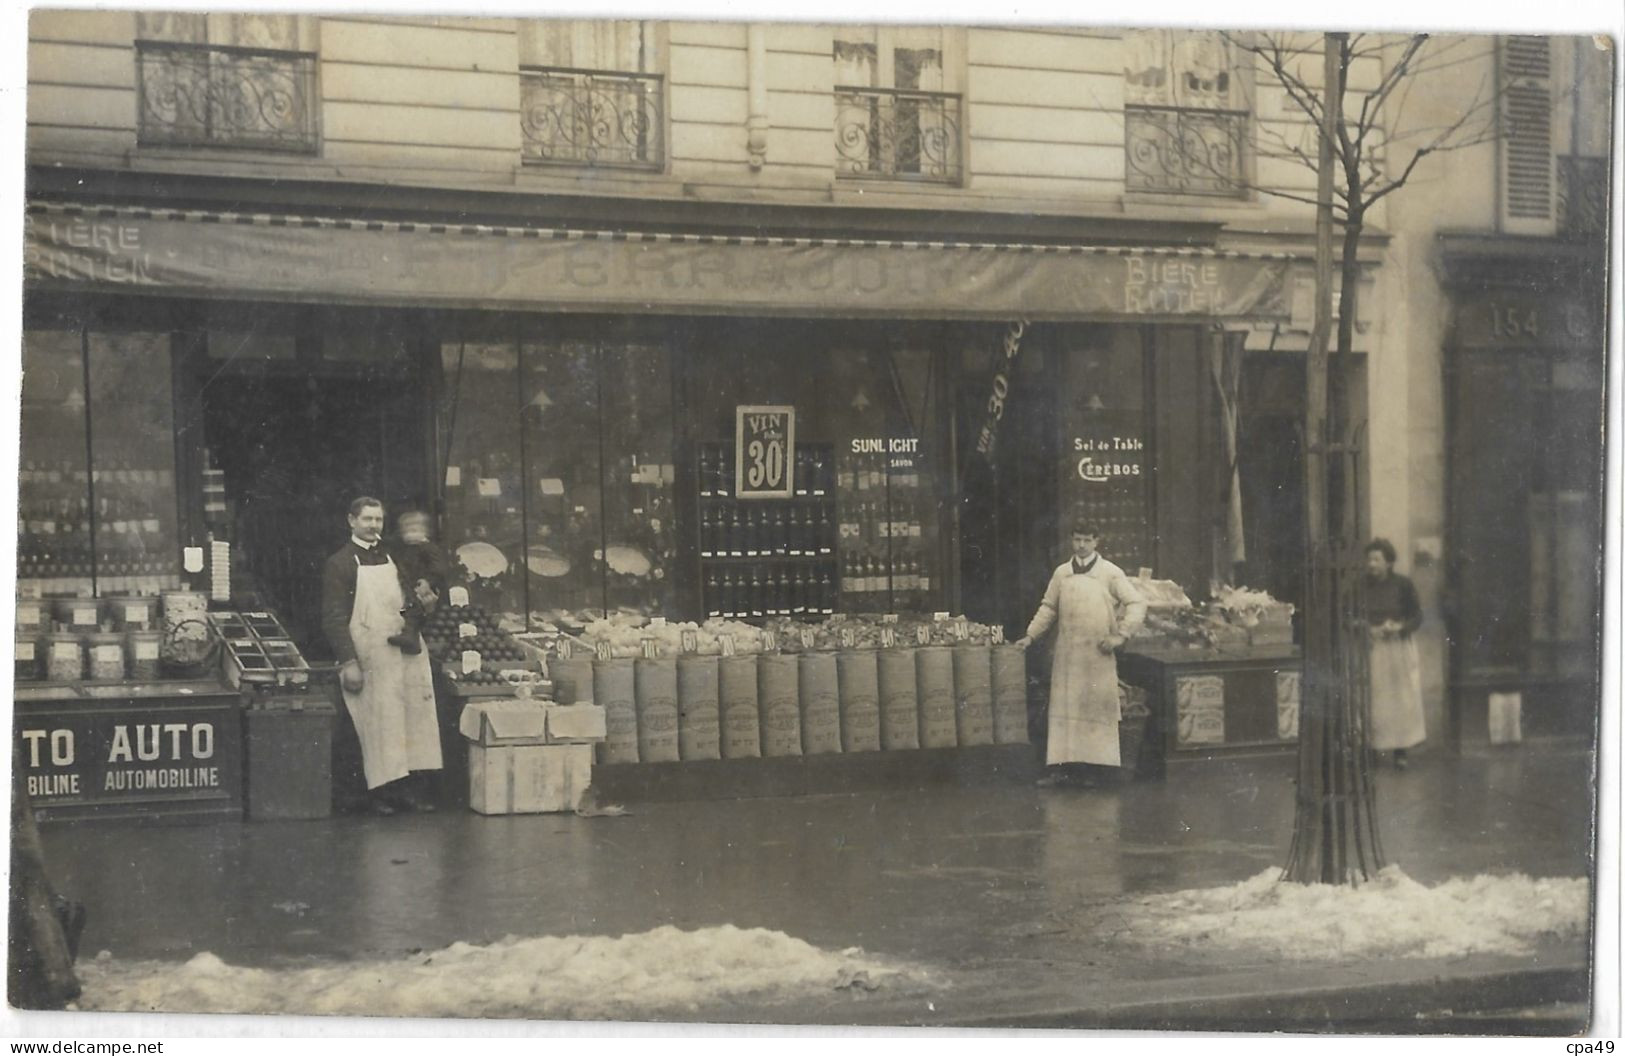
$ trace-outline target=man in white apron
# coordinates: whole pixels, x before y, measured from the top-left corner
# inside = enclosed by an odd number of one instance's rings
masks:
[[[1115,651],[1143,623],[1146,602],[1122,571],[1096,551],[1101,533],[1094,524],[1079,521],[1072,531],[1073,557],[1054,571],[1040,605],[1019,645],[1025,646],[1057,625],[1057,633],[1051,677],[1046,764],[1052,767],[1080,763],[1115,767],[1120,765],[1119,732],[1120,707]],[[1045,783],[1058,779],[1060,772],[1052,772]]]
[[[430,797],[405,780],[414,772],[441,769],[442,761],[429,655],[424,650],[410,656],[388,639],[402,633],[404,597],[397,568],[381,543],[386,514],[379,500],[364,496],[353,501],[349,515],[351,536],[346,545],[326,560],[323,582],[323,629],[341,666],[340,679],[345,703],[360,741],[364,772],[373,811],[385,815],[400,809],[434,810]]]

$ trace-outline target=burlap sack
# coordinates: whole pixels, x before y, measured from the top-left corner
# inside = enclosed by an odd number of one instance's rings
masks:
[[[593,661],[593,701],[605,709],[606,739],[599,747],[599,762],[606,764],[635,763],[639,761],[638,728],[633,661],[629,658]]]
[[[568,659],[552,658],[548,664],[549,675],[553,682],[555,699],[561,704],[592,704],[595,700],[593,682],[593,660],[589,657],[572,657]]]
[[[718,662],[718,676],[721,723],[721,751],[723,758],[755,758],[761,756],[758,668],[756,656],[721,657]]]
[[[679,755],[682,760],[720,759],[719,687],[718,658],[709,656],[683,656],[677,660],[677,683]]]
[[[802,753],[809,755],[841,752],[841,738],[837,665],[834,653],[802,653],[799,659],[799,700],[801,715]]]
[[[1000,744],[1029,742],[1026,670],[1026,651],[1020,647],[1009,643],[991,647],[991,675],[994,741]]]
[[[846,650],[837,654],[841,740],[842,750],[846,752],[877,751],[880,747],[880,723],[878,669],[875,652],[868,650]]]
[[[882,746],[885,751],[920,748],[916,664],[913,649],[885,649],[877,653],[877,674]]]
[[[994,743],[991,679],[991,649],[982,645],[960,645],[953,648],[956,724],[959,746],[990,745]]]
[[[674,762],[679,760],[678,735],[677,673],[674,659],[638,657],[635,661],[635,694],[638,729],[639,759],[643,762]]]
[[[799,659],[792,655],[763,655],[758,658],[758,691],[761,727],[762,755],[769,757],[794,756],[802,754],[799,700]]]
[[[955,747],[958,743],[954,699],[954,670],[952,649],[945,646],[926,646],[915,650],[920,733],[920,747],[925,748]]]

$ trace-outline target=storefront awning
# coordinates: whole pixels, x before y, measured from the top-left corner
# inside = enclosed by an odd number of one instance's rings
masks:
[[[1279,321],[1291,318],[1292,256],[1206,250],[679,234],[425,223],[30,203],[25,222],[25,280],[38,289],[482,309],[870,316],[978,319],[1209,318]]]

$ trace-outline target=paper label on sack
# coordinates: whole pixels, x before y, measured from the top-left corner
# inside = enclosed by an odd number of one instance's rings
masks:
[[[481,654],[477,651],[471,650],[464,650],[461,655],[461,669],[463,674],[471,674],[480,670],[482,666]]]
[[[735,648],[735,642],[733,636],[729,634],[723,634],[718,636],[718,642],[721,656],[731,657],[736,655]]]
[[[183,569],[188,573],[196,574],[202,571],[204,567],[204,552],[202,547],[196,546],[188,546],[183,549]]]
[[[478,495],[482,498],[496,498],[501,496],[502,492],[499,478],[479,478],[477,484]]]
[[[450,588],[448,600],[450,605],[457,607],[467,607],[470,603],[469,595],[466,587],[460,586],[454,586]]]
[[[461,486],[461,466],[449,465],[446,470],[446,477],[445,482],[447,487],[457,487]]]
[[[552,478],[540,478],[539,483],[540,494],[550,496],[562,496],[565,492],[563,479],[554,477]]]
[[[156,660],[159,655],[159,644],[155,641],[139,641],[134,644],[134,655],[136,660]]]
[[[458,636],[460,639],[465,638],[472,638],[478,636],[478,629],[475,624],[467,622],[460,622],[458,626]]]

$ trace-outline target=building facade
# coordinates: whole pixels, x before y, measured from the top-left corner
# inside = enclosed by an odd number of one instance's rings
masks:
[[[1226,35],[1151,31],[40,11],[30,21],[27,266],[20,576],[49,592],[90,577],[94,593],[173,586],[194,572],[187,549],[230,543],[229,570],[310,636],[318,563],[353,492],[430,509],[493,605],[527,623],[560,611],[629,609],[670,617],[943,609],[1019,629],[1037,601],[1075,512],[1100,523],[1111,558],[1204,597],[1217,584],[1246,582],[1293,602],[1302,592],[1301,399],[1311,300],[1313,172],[1277,144],[1303,135],[1305,116]],[[1595,681],[1596,590],[1564,593],[1601,537],[1561,529],[1597,524],[1597,462],[1554,491],[1517,476],[1525,536],[1474,533],[1479,468],[1500,458],[1457,407],[1514,387],[1500,373],[1477,380],[1471,297],[1488,252],[1511,276],[1582,251],[1554,225],[1561,183],[1553,176],[1546,228],[1524,235],[1540,201],[1507,184],[1541,143],[1500,138],[1448,155],[1372,215],[1355,352],[1357,413],[1371,422],[1361,492],[1364,524],[1394,541],[1429,605],[1430,726],[1461,732],[1463,711],[1553,671],[1566,686]],[[1550,41],[1571,63],[1547,85],[1548,161],[1562,173],[1590,171],[1609,146],[1580,44]],[[733,501],[751,468],[732,464],[738,407],[795,407],[795,488],[773,509]],[[1581,322],[1561,359],[1514,339],[1505,358],[1541,374],[1540,392],[1600,392],[1602,338]],[[1505,567],[1520,546],[1530,553],[1518,643],[1479,647],[1507,618],[1472,562]],[[1450,91],[1530,61],[1517,44],[1482,39],[1476,62],[1436,75]],[[1548,327],[1504,306],[1491,309],[1491,337]],[[1601,273],[1580,262],[1578,314],[1601,310]],[[1373,91],[1385,72],[1376,57],[1350,69],[1353,90]],[[1562,397],[1526,411],[1532,436]]]

